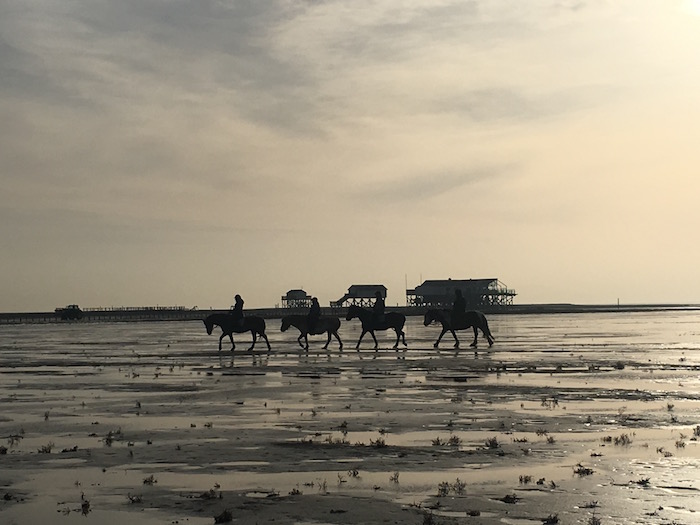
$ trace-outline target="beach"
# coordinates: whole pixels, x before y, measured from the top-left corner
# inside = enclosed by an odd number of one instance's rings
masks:
[[[432,348],[440,328],[423,326],[422,317],[409,317],[406,328],[407,348],[392,349],[395,336],[378,332],[380,347],[376,353],[366,336],[358,353],[359,321],[341,321],[342,352],[334,340],[324,351],[325,336],[311,337],[309,353],[298,347],[294,330],[279,332],[280,320],[266,320],[271,352],[261,343],[248,352],[249,336],[236,336],[237,349],[232,360],[227,339],[219,356],[218,332],[208,337],[201,321],[29,324],[0,326],[0,492],[0,522],[9,524],[70,523],[196,524],[231,523],[328,524],[358,523],[581,524],[687,524],[699,522],[700,350],[700,314],[686,311],[656,311],[488,316],[495,343],[491,349],[480,336],[477,350],[469,348],[472,332],[460,332],[461,348],[456,350],[448,333],[438,349]]]

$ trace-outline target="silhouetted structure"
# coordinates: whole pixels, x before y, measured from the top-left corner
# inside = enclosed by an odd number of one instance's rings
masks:
[[[351,285],[346,294],[338,300],[330,303],[332,307],[346,307],[351,305],[365,307],[372,307],[376,299],[376,293],[379,292],[382,298],[386,299],[387,289],[384,285],[373,284],[375,285]]]
[[[406,301],[408,306],[422,306],[446,308],[451,308],[455,298],[455,290],[460,290],[469,308],[478,308],[486,306],[507,305],[513,305],[513,298],[517,295],[515,290],[508,288],[496,278],[489,279],[445,280],[427,280],[414,289],[406,289]]]
[[[310,307],[311,303],[312,297],[306,293],[303,289],[292,289],[287,292],[287,294],[281,297],[282,303],[283,308],[306,308]]]
[[[79,320],[83,318],[83,312],[77,304],[73,304],[67,306],[63,308],[56,308],[55,311],[56,315],[62,320]]]

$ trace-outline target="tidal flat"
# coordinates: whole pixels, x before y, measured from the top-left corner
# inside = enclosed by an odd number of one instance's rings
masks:
[[[8,524],[202,524],[225,523],[329,524],[362,523],[441,524],[691,524],[700,521],[700,311],[670,311],[488,316],[495,343],[491,349],[481,337],[477,351],[469,347],[472,332],[459,332],[462,348],[454,350],[449,334],[435,350],[439,327],[423,325],[422,318],[409,316],[406,328],[408,347],[395,352],[391,333],[378,333],[380,348],[375,352],[367,337],[356,352],[359,321],[341,321],[342,351],[334,341],[324,351],[325,336],[312,336],[308,353],[298,347],[294,330],[281,333],[279,319],[266,321],[272,351],[261,345],[248,352],[249,336],[239,334],[233,360],[227,339],[219,356],[218,333],[208,336],[201,322],[145,322],[0,325],[0,522]]]

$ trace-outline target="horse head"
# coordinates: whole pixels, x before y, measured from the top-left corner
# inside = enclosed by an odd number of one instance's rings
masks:
[[[209,335],[211,335],[213,330],[214,325],[212,321],[208,318],[205,318],[203,321],[207,331],[208,336]]]
[[[435,310],[431,309],[426,312],[424,316],[424,326],[427,326],[439,319],[439,314],[437,310]]]
[[[355,305],[350,305],[347,312],[346,319],[348,322],[356,317],[359,317],[359,309],[360,308]]]
[[[284,332],[291,326],[291,318],[288,316],[286,316],[282,318],[281,331]]]

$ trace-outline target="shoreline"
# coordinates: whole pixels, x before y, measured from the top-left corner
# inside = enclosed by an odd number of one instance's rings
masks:
[[[54,312],[0,312],[0,324],[43,323],[107,322],[124,321],[200,321],[210,314],[229,312],[224,309],[211,309],[207,310],[148,307],[142,308],[110,308],[88,309],[83,311],[83,320],[63,320]],[[624,313],[666,311],[700,311],[700,304],[596,304],[546,303],[499,306],[490,306],[479,309],[486,314],[507,315],[511,314],[526,315],[595,313]],[[307,308],[253,308],[245,310],[247,315],[257,315],[266,319],[280,319],[286,315],[303,314],[307,312]],[[430,308],[422,306],[387,306],[387,311],[397,311],[407,316],[421,316]],[[343,316],[346,308],[322,307],[322,315]]]

